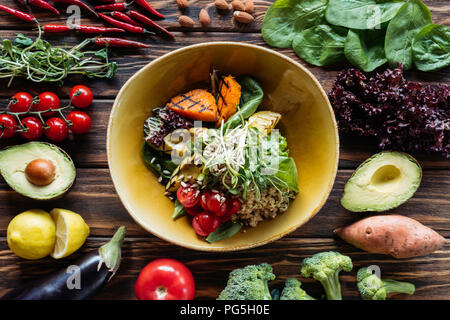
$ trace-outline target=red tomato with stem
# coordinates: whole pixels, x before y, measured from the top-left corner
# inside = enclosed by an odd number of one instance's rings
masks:
[[[151,262],[145,266],[139,275],[135,285],[135,292],[137,299],[142,300],[193,300],[195,293],[195,283],[191,272],[184,264],[176,260],[170,259],[158,259]]]
[[[20,132],[20,135],[24,138],[28,140],[38,140],[43,134],[43,126],[41,122],[38,118],[30,116],[25,118],[21,121],[23,126],[25,127],[24,131]]]
[[[46,121],[46,124],[48,128],[45,129],[45,136],[50,140],[54,142],[60,142],[66,139],[68,135],[68,128],[67,124],[63,119],[56,117],[52,117]]]
[[[0,114],[0,138],[5,138],[5,139],[13,137],[16,133],[17,125],[17,121],[14,117],[14,116],[7,114]]]
[[[191,207],[193,207],[199,203],[200,199],[200,192],[197,188],[193,188],[188,185],[186,187],[180,186],[177,191],[177,198],[180,203],[186,208]]]
[[[214,214],[210,212],[203,212],[198,214],[193,218],[192,223],[194,230],[199,236],[203,236],[203,237],[207,236],[212,232],[216,230],[220,224],[220,219]]]
[[[60,108],[61,107],[60,100],[58,96],[51,92],[42,92],[38,97],[38,103],[33,105],[33,110],[36,111],[55,110]],[[57,112],[53,111],[51,111],[43,113],[43,116],[50,116],[55,114]]]
[[[31,106],[33,102],[33,97],[29,94],[25,92],[17,92],[11,99],[9,105],[9,110],[12,112],[16,113],[20,113],[29,111]]]
[[[81,108],[85,108],[89,106],[92,103],[93,99],[93,95],[90,89],[87,87],[83,85],[76,85],[71,89],[70,94],[71,103],[76,107]]]
[[[81,111],[73,111],[67,116],[67,120],[71,122],[70,129],[74,134],[83,134],[89,131],[89,130],[91,126],[91,118],[85,113]]]

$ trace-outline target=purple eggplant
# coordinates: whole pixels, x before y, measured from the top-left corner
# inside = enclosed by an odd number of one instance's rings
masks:
[[[114,275],[119,267],[121,259],[121,246],[123,242],[126,231],[125,227],[121,226],[116,232],[110,241],[96,250],[82,257],[66,268],[34,281],[22,287],[12,290],[2,297],[2,300],[82,300],[91,299]]]

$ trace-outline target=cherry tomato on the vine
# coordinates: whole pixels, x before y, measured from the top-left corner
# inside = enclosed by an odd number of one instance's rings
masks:
[[[135,292],[137,299],[142,300],[193,300],[195,293],[195,284],[191,271],[182,263],[172,259],[157,259],[146,265],[142,270],[139,275],[135,285]]]
[[[37,140],[42,137],[43,131],[43,126],[40,120],[35,117],[31,116],[25,118],[21,121],[23,126],[25,127],[24,131],[20,132],[20,135],[24,138],[28,140]]]
[[[93,99],[93,95],[90,89],[87,87],[83,85],[76,85],[71,89],[69,97],[70,97],[72,104],[76,107],[81,108],[85,108],[89,106],[92,103]]]
[[[217,229],[220,223],[220,219],[214,214],[210,212],[203,212],[198,214],[194,217],[192,221],[192,225],[196,233],[200,236],[208,236],[209,234]]]
[[[177,198],[180,203],[186,208],[189,207],[193,207],[198,204],[198,203],[200,199],[200,192],[197,188],[193,188],[189,186],[184,187],[180,186],[177,191]]]
[[[38,97],[38,103],[34,104],[33,106],[33,110],[36,111],[55,110],[60,108],[61,107],[60,100],[57,95],[51,92],[42,92]],[[43,116],[50,116],[55,114],[56,112],[54,111],[44,112]]]
[[[33,102],[33,97],[29,94],[25,92],[17,92],[11,99],[9,105],[9,109],[11,112],[18,113],[25,112],[29,111],[31,106]]]
[[[6,114],[0,114],[0,138],[10,138],[14,136],[16,132],[17,122],[17,121],[12,115]]]
[[[89,131],[89,130],[91,126],[91,118],[86,113],[79,111],[72,111],[67,117],[67,121],[71,121],[70,130],[75,134],[83,134]]]
[[[60,142],[66,139],[68,135],[68,128],[67,124],[63,119],[56,117],[52,117],[46,121],[46,125],[49,127],[45,129],[45,136],[50,140],[54,142]]]

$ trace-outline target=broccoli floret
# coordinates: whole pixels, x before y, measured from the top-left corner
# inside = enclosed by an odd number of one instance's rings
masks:
[[[268,281],[276,279],[272,268],[268,263],[263,263],[259,265],[250,265],[240,269],[236,269],[231,272],[226,286],[220,294],[217,300],[272,300],[272,298],[268,286]]]
[[[292,278],[286,280],[285,285],[285,286],[282,291],[280,298],[280,300],[315,300],[315,299],[307,294],[306,291],[301,288],[301,282],[296,279]]]
[[[357,286],[361,296],[363,300],[385,300],[388,293],[402,293],[413,294],[415,291],[415,287],[412,283],[397,281],[389,279],[381,279],[368,268],[362,268],[358,270],[357,277]]]
[[[348,272],[352,270],[353,266],[350,257],[341,254],[337,252],[328,251],[316,254],[309,258],[307,258],[302,262],[301,271],[302,276],[307,278],[312,277],[320,282],[324,288],[328,300],[342,300],[342,296],[341,287],[339,279],[339,274],[341,270],[347,271]]]

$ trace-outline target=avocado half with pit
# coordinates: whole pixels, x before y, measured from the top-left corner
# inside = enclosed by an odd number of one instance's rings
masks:
[[[10,187],[23,196],[38,200],[49,200],[57,198],[61,196],[69,190],[75,180],[76,172],[72,159],[60,148],[52,144],[43,142],[31,142],[6,148],[0,152],[0,173]]]
[[[365,161],[359,166],[345,185],[344,192],[341,202],[342,206],[349,210],[355,212],[378,211],[386,211],[397,207],[405,202],[413,196],[420,184],[422,176],[422,171],[420,166],[416,159],[406,153],[396,152],[381,152],[371,157]]]

